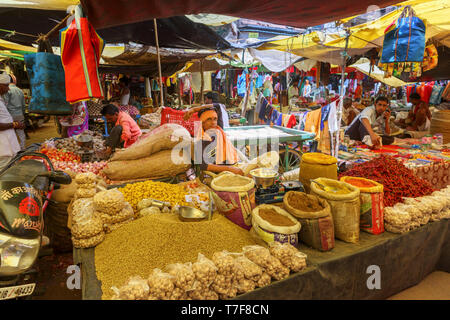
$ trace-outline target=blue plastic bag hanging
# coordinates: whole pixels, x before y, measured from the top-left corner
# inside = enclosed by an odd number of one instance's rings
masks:
[[[421,69],[424,58],[425,45],[426,41],[425,37],[426,27],[423,21],[415,15],[414,11],[410,6],[406,6],[402,12],[399,18],[386,29],[384,38],[381,58],[380,63],[383,70],[386,71],[388,76],[394,73],[410,72],[417,76],[421,73]]]
[[[45,52],[38,52],[24,55],[24,59],[29,77],[32,96],[28,108],[30,113],[54,115],[68,115],[74,113],[71,104],[66,101],[65,75],[60,56]]]

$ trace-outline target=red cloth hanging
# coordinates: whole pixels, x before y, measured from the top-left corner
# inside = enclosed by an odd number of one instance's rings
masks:
[[[104,46],[104,42],[98,35],[89,21],[85,18],[76,17],[69,26],[61,31],[61,59],[65,70],[66,96],[67,101],[73,103],[94,98],[104,99],[104,95],[98,71],[101,56]]]

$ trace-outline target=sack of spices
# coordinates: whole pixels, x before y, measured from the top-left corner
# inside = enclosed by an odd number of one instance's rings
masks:
[[[377,182],[365,178],[344,176],[339,180],[348,183],[360,189],[360,228],[364,231],[376,235],[384,232],[384,219],[383,215],[384,207],[383,196],[384,194],[383,185]]]
[[[329,203],[335,229],[335,236],[339,239],[351,243],[356,243],[359,241],[360,223],[360,192],[358,188],[347,183],[325,178],[318,178],[314,180],[326,187],[326,191],[316,183],[311,183],[311,193],[325,199]]]
[[[329,155],[324,154],[320,153],[307,153],[302,156],[300,166],[299,180],[303,185],[307,193],[310,193],[311,189],[310,184],[311,184],[310,180],[315,179],[321,177],[337,180],[337,159]]]
[[[294,191],[289,191],[285,196],[283,200],[283,207],[301,223],[301,229],[298,235],[300,241],[318,250],[325,251],[333,249],[335,244],[334,227],[330,206],[326,200],[313,195],[307,195],[306,193]]]
[[[148,157],[163,150],[171,150],[176,146],[178,147],[189,146],[191,142],[191,137],[188,131],[180,125],[174,124],[164,124],[138,140],[138,141],[128,148],[116,151],[111,159],[113,161],[134,160]]]
[[[171,150],[164,150],[143,158],[128,160],[109,161],[103,171],[108,178],[115,181],[127,181],[139,179],[159,179],[172,177],[187,171],[191,164],[191,160],[188,155],[189,154],[182,149],[175,149]]]
[[[214,191],[213,194],[214,202],[218,209],[219,213],[224,215],[230,220],[241,227],[248,230],[251,228],[252,221],[251,212],[256,207],[255,198],[255,183],[253,179],[230,173],[220,175],[213,179],[211,183],[211,187]]]
[[[326,200],[320,198],[314,195],[309,195],[303,192],[290,191],[285,194],[283,201],[283,206],[286,211],[292,215],[297,218],[320,218],[328,216],[330,213],[330,207]]]
[[[252,212],[252,225],[257,234],[266,242],[269,243],[275,241],[283,243],[286,242],[290,243],[295,246],[298,244],[298,233],[301,228],[301,224],[286,211],[279,207],[271,205],[264,204],[255,208]]]

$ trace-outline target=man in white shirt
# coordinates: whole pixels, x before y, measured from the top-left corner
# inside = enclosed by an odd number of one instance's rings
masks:
[[[15,76],[11,75],[11,82],[9,86],[9,90],[3,98],[6,104],[8,110],[12,117],[14,121],[19,122],[24,122],[25,118],[24,119],[25,107],[25,99],[23,91],[15,85],[17,82]],[[15,131],[17,135],[20,144],[21,150],[25,150],[26,140],[26,135],[23,129],[16,129]]]
[[[11,115],[8,111],[6,104],[2,96],[9,91],[10,76],[5,73],[0,74],[0,170],[4,168],[17,153],[21,150],[15,131],[15,129],[24,129],[24,124],[19,122],[14,122]]]
[[[377,123],[378,118],[382,116],[385,123],[384,128],[384,135],[390,135],[390,123],[389,125],[390,118],[389,101],[385,96],[381,96],[376,99],[375,106],[367,107],[354,119],[345,132],[346,135],[349,135],[351,140],[361,141],[370,146],[378,147],[382,146],[382,137],[375,132],[373,128]]]

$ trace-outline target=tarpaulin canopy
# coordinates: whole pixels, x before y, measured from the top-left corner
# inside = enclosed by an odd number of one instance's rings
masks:
[[[39,34],[46,34],[68,15],[65,11],[30,9],[8,8],[0,7],[0,38],[26,45],[30,45],[36,42]],[[55,33],[50,40],[53,46],[59,45],[59,40],[58,33]]]
[[[411,5],[417,15],[427,23],[426,35],[427,39],[431,38],[447,46],[450,46],[450,6],[448,0],[413,0],[404,2],[398,4],[398,8],[374,20],[358,25],[349,28],[350,34],[347,52],[349,56],[358,56],[363,54],[374,48],[380,48],[383,42],[385,29],[394,21],[398,18],[404,6]],[[316,60],[333,64],[342,64],[341,50],[345,47],[346,39],[344,29],[341,28],[341,32],[329,33],[325,31],[316,31],[306,34],[293,37],[286,39],[268,42],[259,48],[269,50],[267,49],[286,51],[301,56]],[[345,19],[342,22],[348,22],[356,17]]]
[[[8,41],[0,39],[0,49],[3,50],[21,51],[26,52],[35,52],[38,50],[37,49],[31,46],[26,46],[18,44]]]
[[[230,48],[230,44],[211,29],[205,25],[194,22],[184,16],[178,16],[157,20],[159,47],[176,48],[209,49],[218,50],[222,50]],[[155,39],[154,24],[153,20],[146,21],[96,30],[101,37],[108,43],[121,43],[130,41],[152,46],[156,45]]]
[[[0,7],[28,8],[46,10],[54,10],[65,11],[69,6],[78,4],[80,0],[4,0],[0,2]]]
[[[375,20],[359,25],[350,28],[351,35],[349,39],[349,48],[381,47],[383,43],[385,29],[393,22],[397,20],[405,6],[410,5],[413,9],[418,17],[426,23],[426,40],[432,38],[450,48],[450,4],[448,0],[413,0],[403,2],[398,4],[399,8]],[[345,37],[340,37],[336,39],[325,43],[328,46],[338,47],[342,48],[345,47]],[[344,21],[350,21],[349,19]]]
[[[39,34],[46,34],[60,22],[67,15],[66,11],[8,8],[0,7],[0,38],[10,40],[18,43],[30,45],[36,41]],[[206,25],[194,22],[184,16],[161,19],[156,20],[158,24],[159,44],[162,47],[202,49],[205,48],[216,50],[221,50],[229,48],[230,44],[207,26]],[[98,30],[96,30],[106,43],[122,43],[130,41],[137,42],[147,45],[155,46],[155,37],[153,20],[147,20],[147,21]],[[52,46],[59,46],[59,38],[57,32],[50,39]]]
[[[155,0],[80,0],[94,26],[98,29],[108,27],[144,21],[154,18],[162,18],[189,14],[210,13],[226,15],[263,21],[296,27],[307,27],[321,24],[365,12],[369,5],[373,4],[373,0],[360,0],[356,2],[349,0],[332,1],[302,0],[286,0],[282,2],[276,2],[272,0],[250,0],[246,1],[238,0],[198,0],[194,1],[178,0],[165,1]],[[378,0],[377,6],[385,6],[398,2],[394,0]]]
[[[158,76],[158,66],[156,49],[153,47],[144,46],[137,49],[126,48],[124,52],[117,56],[111,57],[102,56],[102,58],[105,63],[100,65],[99,70],[102,72],[115,72],[133,74],[139,74],[151,77]],[[184,67],[186,63],[192,60],[204,58],[210,55],[212,53],[199,53],[185,52],[184,50],[166,49],[160,48],[162,76],[170,76]]]

